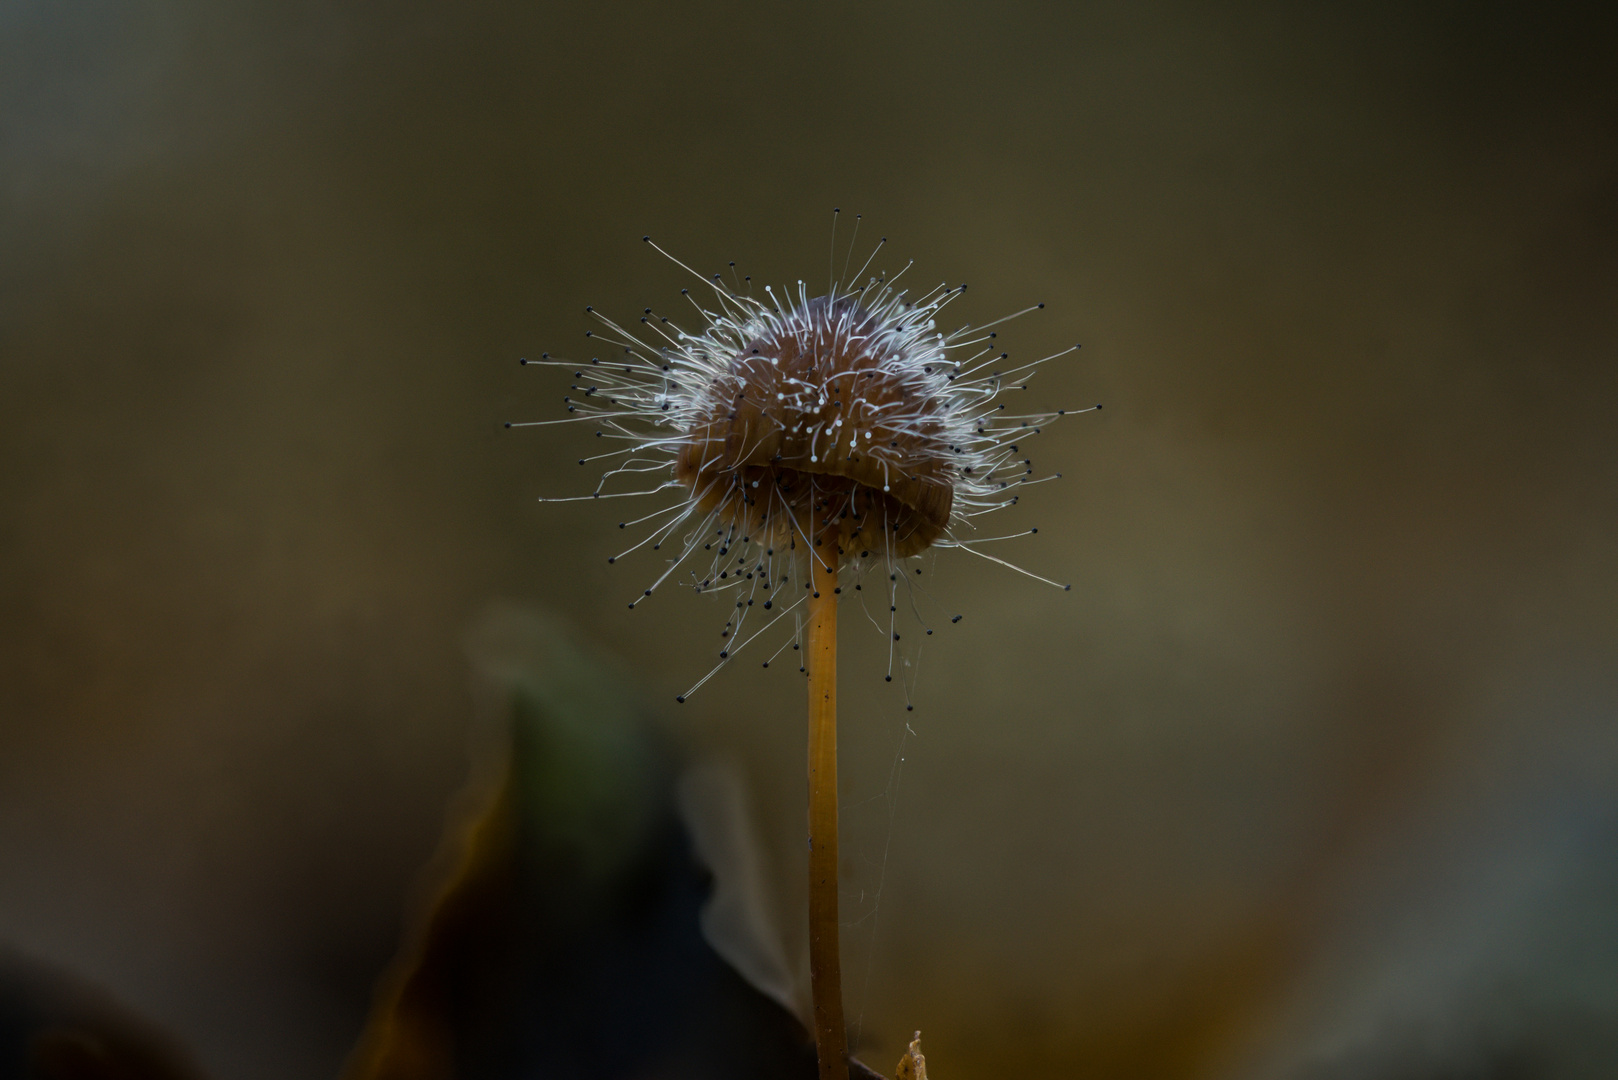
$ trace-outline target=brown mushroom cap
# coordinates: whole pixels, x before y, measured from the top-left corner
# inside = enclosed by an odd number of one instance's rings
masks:
[[[908,369],[874,336],[875,322],[852,298],[810,300],[804,327],[755,340],[731,362],[728,378],[716,379],[678,451],[674,472],[704,510],[715,511],[744,535],[774,542],[835,532],[843,549],[882,550],[897,558],[917,554],[939,539],[949,523],[954,498],[953,469],[943,437],[943,404],[932,391],[936,381]]]

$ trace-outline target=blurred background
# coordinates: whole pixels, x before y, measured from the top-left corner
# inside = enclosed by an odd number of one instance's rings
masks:
[[[743,659],[677,710],[672,701],[713,663],[725,602],[671,592],[629,613],[656,559],[619,562],[618,506],[537,502],[589,490],[579,431],[500,426],[556,416],[566,381],[517,357],[585,350],[586,303],[621,318],[678,305],[682,274],[639,242],[647,232],[704,273],[733,261],[758,284],[821,280],[835,205],[920,284],[970,282],[959,317],[976,323],[1045,300],[1001,335],[1015,357],[1085,346],[1035,381],[1044,404],[1107,406],[1047,430],[1035,463],[1063,473],[1000,522],[1041,532],[998,553],[1074,585],[1066,594],[948,551],[929,563],[933,595],[966,617],[912,652],[915,712],[883,674],[883,637],[848,619],[842,673],[847,997],[867,1060],[889,1068],[916,1027],[941,1077],[1506,1078],[1618,1075],[1618,364],[1618,27],[1610,13],[1548,5],[622,4],[5,3],[0,28],[0,945],[95,985],[161,1029],[220,1080],[335,1075],[354,1043],[475,755],[466,632],[496,599],[564,613],[591,653],[633,670],[657,725],[689,758],[724,757],[740,770],[780,896],[802,889],[803,689],[795,673]]]

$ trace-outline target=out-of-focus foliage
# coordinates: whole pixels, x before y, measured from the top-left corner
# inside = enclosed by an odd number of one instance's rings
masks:
[[[201,1074],[180,1045],[104,993],[48,966],[13,953],[0,952],[0,1076],[20,1080],[201,1080]]]
[[[482,620],[473,635],[473,654],[497,703],[493,737],[501,744],[492,790],[471,794],[485,804],[468,828],[456,828],[444,856],[447,876],[389,977],[346,1076],[350,1080],[440,1080],[514,1077],[689,1078],[813,1077],[816,1068],[806,1033],[796,1019],[723,962],[699,931],[700,912],[712,892],[713,876],[694,859],[687,827],[676,810],[673,761],[638,710],[622,674],[580,653],[549,621],[505,609]]]

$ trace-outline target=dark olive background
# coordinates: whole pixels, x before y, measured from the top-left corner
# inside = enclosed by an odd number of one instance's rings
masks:
[[[639,242],[649,232],[705,273],[733,258],[759,282],[822,281],[834,204],[922,283],[969,281],[959,317],[980,322],[1040,299],[1049,306],[1003,335],[1016,356],[1085,343],[1034,384],[1049,405],[1106,404],[1041,435],[1037,464],[1064,472],[1004,521],[1041,532],[1002,553],[1074,585],[1063,594],[954,552],[938,555],[932,592],[967,618],[925,641],[912,714],[882,678],[883,638],[850,617],[843,635],[849,1002],[873,1062],[889,1064],[917,1026],[940,1076],[1297,1076],[1311,1062],[1413,1061],[1402,1075],[1493,1076],[1491,1062],[1597,1055],[1617,1009],[1618,567],[1618,98],[1612,18],[1546,6],[781,4],[698,5],[5,3],[0,21],[0,939],[98,981],[181,1036],[217,1077],[331,1076],[351,1043],[466,767],[470,700],[461,635],[486,602],[503,597],[565,611],[596,649],[628,660],[690,746],[743,761],[788,893],[801,876],[802,688],[795,675],[742,662],[677,711],[670,700],[710,664],[724,608],[674,591],[628,613],[655,560],[608,565],[619,509],[535,501],[589,489],[568,429],[504,432],[501,420],[553,417],[565,380],[516,365],[519,355],[584,349],[585,303],[622,316],[678,306],[682,275]]]

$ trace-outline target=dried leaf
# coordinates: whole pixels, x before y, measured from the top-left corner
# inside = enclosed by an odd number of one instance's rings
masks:
[[[920,1032],[916,1031],[907,1051],[898,1064],[896,1071],[896,1080],[926,1080],[925,1059],[919,1047]]]

